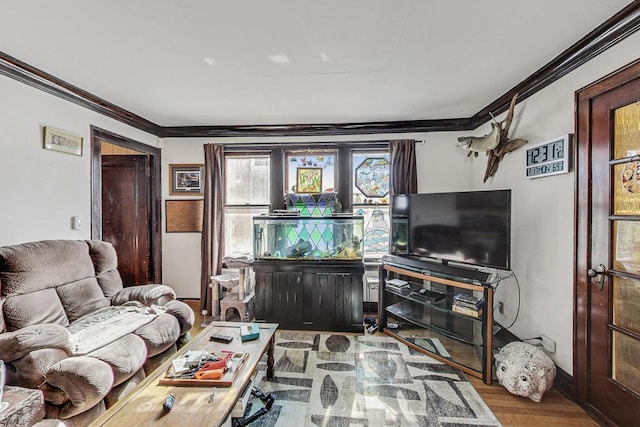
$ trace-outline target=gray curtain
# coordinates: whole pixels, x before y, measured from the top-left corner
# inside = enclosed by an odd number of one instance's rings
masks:
[[[391,165],[390,166],[391,177],[390,184],[390,194],[413,194],[418,192],[417,183],[416,156],[415,149],[415,140],[389,140]]]
[[[209,286],[211,276],[221,274],[224,238],[223,229],[224,160],[224,150],[222,145],[216,144],[204,144],[205,164],[204,207],[201,246],[202,265],[201,270],[201,291],[200,302],[201,310],[206,310],[209,315],[219,314],[218,301],[215,307],[212,306],[212,290]]]

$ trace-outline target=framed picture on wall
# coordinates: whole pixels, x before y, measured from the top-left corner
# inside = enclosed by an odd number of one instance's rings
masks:
[[[49,150],[57,151],[75,155],[82,156],[83,144],[83,138],[79,135],[74,134],[53,128],[49,127],[44,127],[44,143],[43,148]]]
[[[323,169],[319,167],[299,167],[297,170],[296,193],[322,193],[322,177]]]
[[[169,171],[170,195],[185,195],[187,194],[200,195],[204,193],[204,164],[169,164]]]

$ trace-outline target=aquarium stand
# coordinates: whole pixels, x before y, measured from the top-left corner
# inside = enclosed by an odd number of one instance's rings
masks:
[[[281,329],[339,331],[344,332],[363,332],[363,287],[364,263],[355,261],[300,261],[274,260],[272,261],[255,261],[253,266],[256,277],[255,300],[256,322],[278,323]]]

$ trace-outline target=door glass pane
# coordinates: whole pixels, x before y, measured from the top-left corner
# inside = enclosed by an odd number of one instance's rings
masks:
[[[635,339],[617,331],[613,331],[613,378],[618,382],[639,394],[640,392],[640,342]]]
[[[613,320],[615,325],[636,333],[640,333],[640,280],[613,276]]]
[[[626,106],[616,109],[614,113],[615,136],[614,149],[614,158],[619,159],[629,157],[640,153],[640,102],[636,102]]]
[[[629,221],[615,220],[613,227],[613,265],[614,269],[640,275],[640,221]]]
[[[613,165],[613,213],[616,215],[640,215],[640,162],[636,161]]]
[[[613,174],[614,198],[614,206],[613,213],[617,215],[640,215],[640,162],[635,159],[632,161],[616,165],[615,164]],[[614,110],[614,159],[622,159],[640,155],[640,102],[636,102]]]

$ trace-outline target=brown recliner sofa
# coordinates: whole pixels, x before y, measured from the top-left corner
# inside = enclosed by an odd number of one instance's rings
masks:
[[[86,426],[145,377],[145,371],[173,354],[180,339],[187,338],[194,321],[194,313],[188,305],[176,299],[174,290],[165,285],[145,285],[124,287],[117,269],[117,254],[110,243],[94,240],[50,240],[0,247],[0,357],[6,364],[6,384],[43,390],[47,418],[62,420],[69,426]]]

